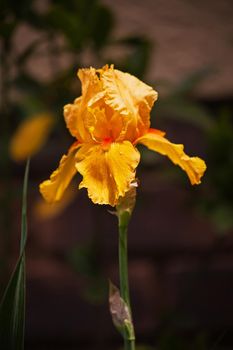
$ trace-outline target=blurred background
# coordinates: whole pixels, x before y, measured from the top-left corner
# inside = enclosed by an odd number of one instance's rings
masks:
[[[129,231],[129,271],[134,321],[140,350],[233,349],[233,79],[233,4],[231,0],[198,0],[194,2],[189,0],[117,0],[44,0],[1,0],[0,19],[1,75],[0,182],[0,294],[4,290],[18,255],[20,230],[21,193],[25,161],[31,145],[32,159],[31,163],[28,204],[27,288],[26,333],[26,350],[120,349],[122,342],[112,323],[108,308],[108,278],[118,285],[117,220],[105,207],[94,205],[87,197],[86,190],[76,191],[80,178],[76,178],[62,203],[48,207],[41,199],[38,190],[39,183],[50,175],[72,141],[63,121],[63,106],[80,95],[80,84],[76,76],[78,68],[115,63],[116,68],[130,72],[154,87],[160,94],[152,113],[152,126],[165,131],[170,141],[184,143],[188,154],[202,156],[206,161],[208,169],[201,186],[191,187],[184,173],[165,158],[143,149],[138,175],[140,182],[135,209]]]

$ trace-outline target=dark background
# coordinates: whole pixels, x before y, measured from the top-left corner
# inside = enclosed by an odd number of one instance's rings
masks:
[[[92,65],[96,67],[113,62],[117,68],[130,72],[154,87],[160,95],[152,111],[152,126],[165,131],[171,141],[185,144],[188,155],[198,155],[205,159],[208,169],[200,186],[192,187],[181,170],[159,155],[142,150],[142,159],[137,175],[140,180],[136,206],[129,229],[129,272],[133,312],[137,338],[143,349],[175,350],[200,349],[233,349],[233,184],[233,101],[232,66],[233,48],[232,1],[147,0],[89,1],[80,0],[22,1],[1,1],[1,25],[0,29],[1,51],[1,171],[0,175],[1,211],[0,243],[1,263],[1,293],[17,258],[20,233],[21,191],[25,163],[16,163],[9,155],[9,144],[16,129],[25,119],[42,112],[52,113],[57,121],[45,145],[33,158],[31,163],[28,206],[29,238],[27,248],[27,282],[26,349],[38,350],[57,349],[118,349],[122,343],[112,324],[108,309],[108,278],[118,285],[117,219],[108,212],[109,208],[92,204],[84,189],[79,192],[57,213],[42,215],[37,208],[41,204],[38,186],[56,167],[61,155],[65,153],[72,140],[65,127],[62,114],[62,106],[80,95],[80,84],[75,76],[78,68]],[[75,185],[81,180],[77,177]]]

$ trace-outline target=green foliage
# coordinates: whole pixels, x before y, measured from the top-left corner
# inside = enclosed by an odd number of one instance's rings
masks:
[[[24,349],[24,333],[25,293],[25,261],[24,256],[21,256],[17,264],[7,288],[7,289],[4,295],[0,310],[0,338],[1,344],[5,349],[14,350],[19,350]]]
[[[20,245],[20,255],[17,262],[16,267],[12,275],[5,292],[0,307],[0,343],[2,348],[12,350],[24,350],[24,338],[25,316],[25,248],[27,236],[27,190],[28,184],[29,162],[28,160],[26,167],[24,179],[23,193],[22,210],[21,238]]]

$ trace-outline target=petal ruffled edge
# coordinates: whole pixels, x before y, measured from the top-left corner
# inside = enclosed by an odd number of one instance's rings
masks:
[[[118,202],[119,197],[123,197],[130,186],[130,183],[135,179],[135,171],[140,159],[140,155],[136,148],[128,141],[125,141],[121,143],[111,143],[107,149],[99,145],[87,144],[82,146],[80,150],[77,152],[76,159],[77,160],[76,167],[77,171],[83,176],[83,181],[80,183],[79,188],[87,188],[89,198],[96,204],[105,204],[115,206]]]
[[[40,184],[39,188],[41,193],[44,198],[48,203],[52,203],[58,201],[62,198],[64,192],[70,183],[73,177],[77,171],[75,167],[76,160],[75,157],[77,150],[77,148],[81,146],[76,141],[70,148],[67,155],[63,155],[60,161],[58,168],[51,174],[50,179],[46,180]]]
[[[118,70],[111,66],[109,69],[105,69],[101,75],[101,80],[103,84],[103,89],[105,92],[105,103],[121,116],[123,123],[122,131],[118,140],[121,140],[125,138],[133,141],[147,130],[150,126],[150,112],[152,107],[158,96],[157,92],[151,87],[132,75]]]
[[[201,183],[201,179],[206,169],[206,164],[201,158],[197,157],[189,157],[184,151],[184,146],[181,144],[176,144],[172,143],[168,140],[161,134],[159,134],[158,129],[155,133],[155,129],[151,129],[148,133],[137,139],[136,143],[140,143],[146,146],[150,149],[168,157],[173,163],[181,167],[185,171],[189,178],[192,185],[199,184]]]
[[[81,82],[82,90],[82,95],[75,99],[73,103],[67,104],[64,107],[64,117],[66,125],[72,136],[76,137],[80,142],[87,142],[91,141],[91,137],[88,130],[86,130],[85,124],[85,120],[88,116],[88,108],[94,106],[101,105],[103,98],[104,93],[101,88],[102,84],[98,77],[94,68],[87,68],[79,69],[77,74]]]
[[[155,101],[157,100],[158,94],[153,88],[138,79],[134,76],[128,73],[122,72],[116,69],[115,70],[112,65],[108,70],[104,71],[101,77],[101,81],[103,82],[103,88],[106,93],[105,102],[109,105],[116,111],[123,115],[137,114],[138,110],[139,104],[144,103],[150,111]]]

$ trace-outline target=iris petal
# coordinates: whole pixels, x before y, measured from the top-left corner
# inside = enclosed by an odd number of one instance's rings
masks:
[[[75,165],[76,160],[75,159],[75,155],[79,146],[76,142],[70,149],[67,155],[63,155],[60,161],[59,166],[51,175],[49,180],[47,180],[40,184],[40,191],[42,195],[47,202],[52,203],[58,201],[62,198],[64,192],[70,183],[73,177],[77,172]]]
[[[125,192],[129,189],[130,183],[135,179],[135,170],[139,162],[140,157],[139,153],[130,142],[126,141],[120,143],[113,143],[109,144],[108,148],[104,148],[102,145],[84,144],[77,153],[76,160],[77,158],[76,168],[81,174],[83,176],[83,180],[80,184],[79,188],[87,188],[88,192],[88,195],[94,203],[101,204],[109,204],[114,207],[117,204],[119,197],[124,196]]]
[[[67,127],[72,135],[77,138],[81,142],[88,142],[91,140],[91,136],[85,125],[88,118],[89,111],[88,110],[88,102],[91,106],[93,104],[98,105],[98,101],[102,99],[101,87],[101,83],[98,77],[94,68],[88,69],[79,69],[78,74],[82,84],[82,96],[76,99],[73,104],[68,104],[64,106],[64,116]],[[89,102],[92,101],[92,103]]]
[[[181,144],[176,144],[172,143],[160,134],[157,132],[153,132],[153,128],[150,132],[144,135],[137,140],[136,143],[140,143],[146,146],[150,149],[168,157],[173,163],[181,167],[187,174],[189,178],[192,185],[197,184],[201,182],[200,180],[204,173],[206,169],[206,165],[204,161],[198,157],[189,157],[184,151],[184,146]]]
[[[135,77],[127,73],[124,73],[111,67],[102,73],[101,80],[106,94],[105,99],[105,103],[109,105],[113,110],[119,113],[119,119],[122,115],[125,124],[122,133],[124,135],[124,139],[134,140],[148,129],[150,125],[150,111],[157,98],[157,92],[147,85]]]
[[[101,109],[98,107],[94,108],[89,108],[89,112],[85,121],[85,125],[87,129],[90,133],[93,140],[96,141],[100,141],[106,138],[110,138],[111,137],[111,133],[110,128],[111,130],[110,124],[108,120],[104,109]]]

